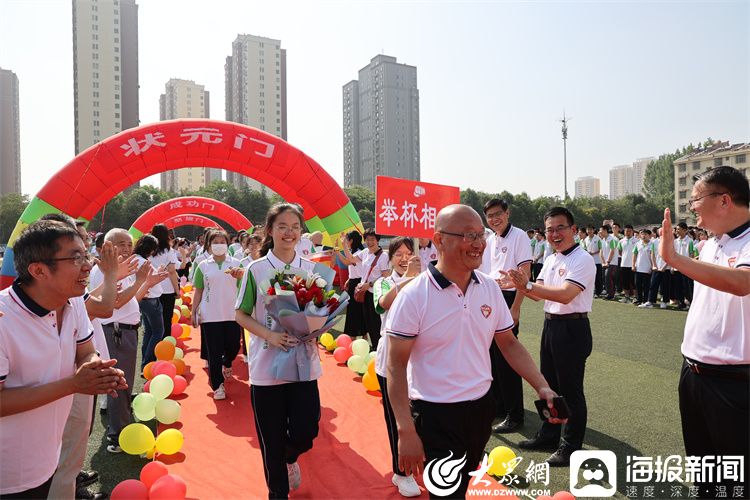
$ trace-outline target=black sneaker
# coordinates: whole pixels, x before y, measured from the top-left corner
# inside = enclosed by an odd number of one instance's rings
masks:
[[[103,500],[108,498],[109,496],[107,493],[101,492],[94,493],[83,487],[79,487],[76,489],[75,496],[76,500]]]
[[[76,487],[79,488],[87,486],[97,481],[99,476],[98,472],[94,471],[85,471],[81,470],[78,474],[76,478]]]
[[[502,434],[515,432],[523,426],[523,421],[511,420],[509,417],[497,424],[492,427],[492,431],[496,433]]]
[[[566,467],[570,465],[570,457],[573,452],[576,451],[573,447],[563,444],[549,457],[545,460],[549,465],[551,467]]]
[[[537,434],[531,439],[527,440],[523,440],[518,443],[518,447],[522,449],[535,450],[556,450],[559,446],[559,439],[542,438]]]

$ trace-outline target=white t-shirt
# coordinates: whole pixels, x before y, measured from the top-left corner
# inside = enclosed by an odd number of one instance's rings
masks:
[[[707,364],[750,364],[750,295],[740,296],[716,290],[695,280],[693,298],[686,322],[684,338],[680,351],[685,356]],[[700,261],[724,267],[739,268],[750,268],[750,223],[746,223],[728,234],[708,239],[701,250]]]
[[[391,270],[388,256],[386,251],[382,250],[377,258],[378,259],[375,265],[372,265],[376,254],[370,253],[369,249],[364,249],[360,257],[362,261],[362,282],[368,281],[372,283],[382,276],[382,272],[388,272]]]
[[[260,290],[260,283],[269,278],[269,274],[274,270],[281,270],[285,268],[299,268],[309,271],[313,270],[315,263],[296,255],[292,263],[288,265],[276,257],[271,249],[266,256],[254,261],[247,267],[240,285],[235,308],[252,315],[254,319],[274,331],[281,331],[281,329],[266,312],[264,300]],[[279,385],[290,382],[271,377],[271,369],[275,350],[278,349],[256,335],[250,335],[249,357],[248,361],[250,369],[250,384],[261,386]],[[323,374],[317,349],[311,350],[311,380],[319,378]],[[254,282],[256,286],[248,286],[248,281]],[[249,280],[251,274],[253,279]]]
[[[482,262],[480,270],[494,279],[498,279],[503,276],[498,271],[507,271],[511,269],[517,269],[524,264],[530,264],[532,260],[531,248],[527,234],[522,230],[509,224],[503,234],[492,233],[487,240],[487,244],[484,251]]]
[[[56,312],[46,310],[31,299],[17,284],[0,291],[0,309],[5,314],[0,320],[0,382],[5,389],[38,386],[73,376],[76,370],[75,362],[77,346],[92,340],[93,332],[82,296],[71,298],[63,311],[62,325],[58,334]],[[69,395],[37,408],[0,418],[0,494],[7,495],[38,487],[50,478],[57,468],[61,448],[63,432],[71,407],[73,396]]]
[[[577,245],[575,245],[565,252],[558,252],[547,258],[536,282],[552,287],[562,287],[565,282],[570,282],[582,290],[572,301],[567,304],[545,300],[544,311],[551,314],[565,314],[590,312],[592,308],[596,270],[593,257]]]
[[[348,273],[349,279],[361,279],[363,274],[362,269],[362,261],[366,253],[368,253],[367,249],[362,249],[352,253],[353,257],[357,257],[360,261],[356,264],[352,265],[348,265]]]
[[[213,255],[198,265],[193,283],[195,287],[203,290],[199,307],[200,323],[231,321],[235,321],[235,310],[234,306],[237,298],[237,280],[225,271],[231,268],[240,267],[240,261],[230,256],[225,256],[224,261],[220,264],[215,261]]]
[[[299,241],[295,247],[295,252],[304,258],[306,258],[314,253],[315,253],[314,246],[311,240],[302,236]]]
[[[639,240],[634,247],[633,254],[634,252],[634,259],[636,272],[647,273],[651,274],[652,268],[651,256],[654,250],[652,242],[645,243],[641,240]]]
[[[167,270],[168,264],[174,264],[176,270],[180,266],[181,261],[176,251],[170,248],[150,258],[153,266],[158,269],[160,266]],[[162,290],[162,294],[176,293],[169,277],[167,277],[161,282],[159,284]]]
[[[119,308],[114,310],[112,316],[100,319],[102,325],[107,325],[116,322],[129,325],[139,324],[141,315],[138,303],[135,296]],[[90,273],[90,288],[95,289],[103,282],[104,276],[99,267],[95,266]],[[134,275],[130,275],[117,282],[122,292],[134,285],[136,281]]]
[[[158,283],[149,288],[149,289],[144,297],[151,299],[160,297],[162,293],[162,288],[160,283]],[[138,268],[142,267],[147,260],[139,255],[135,254],[138,262]],[[158,268],[154,267],[154,271],[158,271]]]
[[[509,334],[514,322],[495,281],[481,272],[473,272],[465,295],[458,286],[448,280],[433,266],[429,266],[427,272],[422,273],[407,287],[397,295],[386,319],[386,330],[391,342],[399,342],[395,338],[413,339],[413,344],[407,368],[408,393],[410,399],[441,403],[452,403],[479,399],[489,391],[492,379],[489,349],[497,333]]]
[[[658,250],[660,242],[660,238],[658,237],[651,240],[653,252],[654,254],[656,266],[658,271],[663,271],[672,269],[667,265]]]

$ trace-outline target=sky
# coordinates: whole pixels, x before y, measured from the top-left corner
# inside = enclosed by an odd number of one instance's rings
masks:
[[[585,2],[493,1],[321,1],[139,0],[139,39],[140,123],[159,121],[159,96],[170,78],[192,79],[210,92],[211,119],[224,119],[224,63],[239,32],[279,39],[287,52],[288,141],[319,162],[339,184],[343,180],[342,89],[377,53],[395,56],[399,62],[416,66],[420,100],[421,180],[492,192],[527,192],[531,197],[563,194],[563,147],[559,120],[564,112],[571,117],[567,147],[568,191],[572,194],[576,177],[599,176],[603,195],[609,192],[609,168],[665,153],[708,138],[750,143],[750,1]],[[22,191],[32,196],[74,156],[72,13],[71,0],[0,0],[0,67],[14,71],[20,80]],[[157,186],[158,176],[147,181]]]

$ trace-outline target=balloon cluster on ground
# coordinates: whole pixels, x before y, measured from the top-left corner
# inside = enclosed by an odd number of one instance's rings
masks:
[[[178,475],[169,473],[165,464],[157,461],[147,463],[142,469],[139,479],[127,479],[117,484],[109,496],[113,500],[185,500],[187,489],[186,482]]]
[[[367,340],[363,339],[352,340],[350,336],[346,334],[342,334],[335,338],[331,333],[325,333],[320,336],[319,342],[329,351],[332,351],[334,359],[340,364],[344,364],[354,372],[362,376],[362,383],[367,391],[379,391],[380,387],[375,370],[375,361],[376,353],[370,350],[370,346]]]

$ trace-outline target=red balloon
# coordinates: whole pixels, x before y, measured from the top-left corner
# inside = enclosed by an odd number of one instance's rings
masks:
[[[151,380],[147,380],[145,383],[143,388],[143,392],[149,393],[150,384]]]
[[[174,364],[170,362],[164,362],[160,364],[156,364],[152,369],[152,372],[154,376],[161,374],[165,374],[172,379],[177,375],[177,370]]]
[[[345,347],[346,348],[350,346],[353,341],[349,335],[345,334],[340,334],[336,339],[336,345],[341,347]]]
[[[552,498],[554,500],[576,500],[576,497],[571,493],[567,491],[562,491],[555,493]]]
[[[143,482],[133,479],[128,479],[117,484],[110,494],[110,498],[113,500],[149,500],[149,490]]]
[[[168,474],[168,469],[164,463],[157,461],[153,461],[146,464],[142,469],[140,473],[140,480],[149,490],[153,484],[160,478]]]
[[[187,382],[185,378],[180,375],[176,375],[173,379],[174,383],[174,387],[171,395],[178,395],[183,393],[187,386]]]
[[[182,334],[182,329],[180,325],[175,323],[171,325],[171,330],[170,330],[172,337],[179,338]]]
[[[184,500],[186,495],[186,483],[179,475],[169,474],[158,478],[151,487],[149,491],[149,500]]]
[[[335,360],[339,363],[346,363],[351,355],[351,350],[347,347],[340,346],[335,349],[333,355]]]
[[[553,500],[553,497],[546,495],[541,495],[537,497],[537,500]]]

